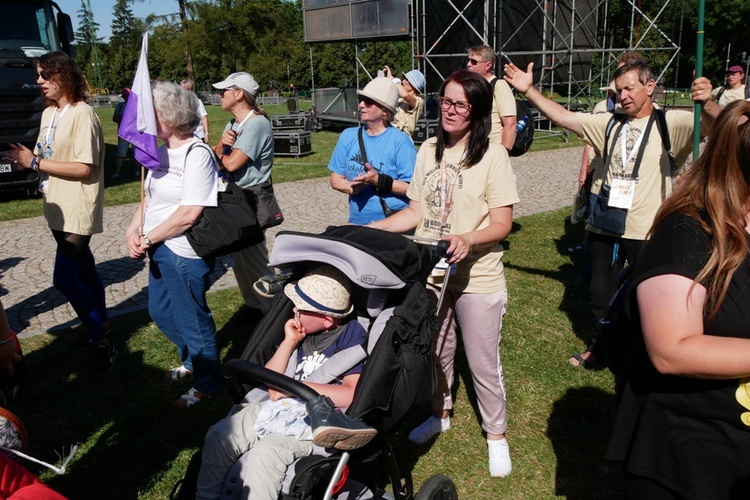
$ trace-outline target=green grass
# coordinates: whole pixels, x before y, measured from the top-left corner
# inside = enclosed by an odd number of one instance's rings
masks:
[[[504,258],[511,302],[504,322],[502,350],[509,409],[508,438],[514,463],[511,477],[491,480],[486,469],[486,446],[480,430],[466,364],[460,353],[458,360],[459,385],[451,431],[425,447],[407,446],[403,432],[426,417],[427,407],[415,407],[393,440],[402,471],[412,470],[416,487],[433,474],[447,474],[456,482],[460,498],[481,499],[510,498],[621,498],[619,468],[602,460],[614,411],[613,381],[608,371],[587,371],[568,366],[567,359],[584,345],[575,335],[588,331],[587,290],[565,288],[563,284],[577,276],[579,254],[568,254],[566,249],[582,241],[582,227],[568,224],[569,208],[517,219]],[[90,352],[72,352],[65,347],[64,332],[46,334],[22,341],[32,379],[18,409],[29,431],[31,455],[54,463],[57,453],[74,442],[82,445],[64,477],[41,471],[42,479],[71,499],[165,499],[175,481],[183,475],[190,457],[201,444],[206,428],[224,415],[231,404],[224,394],[182,412],[171,409],[171,402],[189,387],[189,381],[172,385],[161,381],[162,373],[179,361],[170,342],[154,327],[145,311],[115,318],[120,355],[113,372],[96,376],[88,371]],[[223,361],[239,355],[254,324],[239,311],[243,302],[237,289],[209,293],[209,304],[217,322]]]
[[[112,181],[111,177],[115,170],[115,155],[117,142],[116,125],[111,119],[115,108],[97,108],[96,111],[101,120],[105,136],[106,151],[105,156],[105,207],[139,202],[139,177],[135,176],[135,164],[132,158],[128,158],[124,161],[120,179]],[[291,157],[277,156],[274,161],[273,180],[278,183],[329,176],[327,165],[339,136],[338,132],[322,131],[312,134],[312,154],[295,159]],[[42,201],[40,197],[29,198],[24,192],[0,192],[0,221],[12,220],[43,215]],[[569,134],[567,143],[563,135],[536,139],[531,148],[531,151],[578,146],[584,144],[573,134]],[[231,115],[217,106],[207,106],[211,142],[215,144]],[[288,114],[286,105],[269,105],[264,107],[270,115]],[[308,110],[310,106],[303,103],[299,108],[303,111]]]

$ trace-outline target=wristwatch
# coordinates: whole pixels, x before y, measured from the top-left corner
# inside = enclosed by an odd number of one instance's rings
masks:
[[[153,245],[151,241],[147,235],[145,234],[142,236],[143,240],[148,247],[150,247]]]

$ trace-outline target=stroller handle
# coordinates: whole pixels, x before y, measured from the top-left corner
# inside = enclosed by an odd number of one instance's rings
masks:
[[[223,368],[226,377],[231,378],[236,375],[244,382],[254,380],[299,398],[306,402],[318,396],[317,392],[306,385],[298,381],[254,363],[238,359],[233,359],[226,362]]]

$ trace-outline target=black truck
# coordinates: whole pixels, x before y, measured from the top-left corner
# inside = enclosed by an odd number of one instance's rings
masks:
[[[0,151],[7,150],[10,143],[21,143],[32,149],[38,136],[41,116],[44,106],[44,98],[36,81],[36,67],[34,59],[48,52],[62,50],[74,57],[74,34],[70,16],[62,12],[55,2],[48,0],[0,0],[0,19],[4,19],[0,35]],[[38,172],[26,169],[14,172],[9,162],[0,159],[0,199],[3,195],[2,191],[24,188],[30,195],[37,192]]]

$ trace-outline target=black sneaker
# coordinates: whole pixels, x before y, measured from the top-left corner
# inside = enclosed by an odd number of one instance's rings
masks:
[[[99,343],[94,345],[94,369],[98,372],[104,372],[110,370],[114,365],[118,352],[114,344],[109,344]]]
[[[325,396],[320,395],[306,402],[306,407],[310,420],[313,433],[313,441],[315,445],[325,448],[335,448],[341,450],[353,450],[363,447],[375,437],[377,431],[358,420],[352,419],[340,412],[337,412],[331,399]]]
[[[80,334],[69,343],[69,347],[74,350],[90,348],[91,346],[95,345],[95,343],[90,336],[90,334],[84,329],[82,333]],[[105,333],[105,338],[109,340],[113,336],[114,332],[113,328],[111,326]]]

